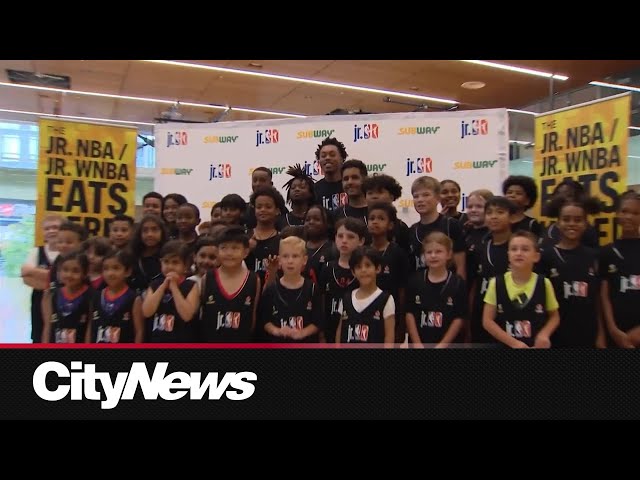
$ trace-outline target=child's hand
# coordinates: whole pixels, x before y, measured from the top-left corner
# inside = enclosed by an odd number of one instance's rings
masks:
[[[279,265],[279,259],[278,255],[270,255],[265,259],[264,260],[265,266],[270,275],[276,275]]]
[[[169,283],[169,287],[172,288],[177,287],[180,277],[181,276],[174,272],[169,272],[166,276],[165,283],[168,279]]]
[[[551,347],[551,343],[549,338],[543,335],[539,335],[535,337],[534,348],[543,348],[547,349]]]
[[[613,332],[612,336],[615,342],[619,347],[624,348],[635,348],[628,335],[623,331],[619,329]]]
[[[292,338],[292,330],[291,328],[287,326],[284,326],[279,329],[279,333],[280,337],[287,338]]]
[[[289,338],[296,340],[299,340],[303,338],[302,335],[302,331],[297,329],[292,329],[294,328],[286,327],[289,328]]]
[[[254,233],[251,237],[249,241],[249,245],[250,251],[253,251],[257,245],[257,240]]]
[[[512,348],[517,349],[523,349],[530,348],[525,343],[521,341],[517,341],[512,347]]]

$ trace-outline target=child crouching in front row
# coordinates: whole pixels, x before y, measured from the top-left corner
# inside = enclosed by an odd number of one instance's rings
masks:
[[[379,344],[384,342],[385,347],[389,348],[393,347],[395,332],[395,303],[391,294],[378,288],[376,280],[381,268],[381,253],[373,247],[360,247],[352,253],[349,263],[352,271],[360,286],[350,292],[345,293],[342,304],[339,308],[341,316],[336,335],[336,343],[364,343]]]
[[[551,281],[533,272],[534,265],[540,260],[537,236],[527,231],[518,231],[511,236],[508,245],[508,252],[510,271],[491,279],[484,299],[483,326],[496,340],[512,348],[547,348],[551,346],[550,337],[560,324],[559,307]]]

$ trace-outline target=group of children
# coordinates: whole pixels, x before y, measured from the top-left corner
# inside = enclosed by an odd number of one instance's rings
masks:
[[[520,348],[640,346],[640,322],[632,307],[640,290],[640,194],[630,191],[620,197],[617,209],[622,238],[602,248],[587,216],[598,213],[599,202],[587,197],[581,185],[568,179],[558,185],[544,213],[558,220],[546,228],[525,213],[537,202],[537,187],[530,177],[511,176],[504,182],[501,197],[485,189],[469,193],[466,213],[459,213],[460,187],[455,181],[423,176],[413,181],[411,195],[420,220],[410,227],[398,219],[393,202],[401,196],[402,188],[394,178],[384,174],[369,176],[364,162],[348,158],[344,144],[331,137],[320,143],[315,155],[325,177],[316,183],[299,165],[289,167],[286,200],[273,185],[270,169],[258,168],[252,173],[252,193],[248,203],[238,194],[227,195],[211,209],[211,220],[201,224],[199,209],[182,195],[149,193],[143,199],[144,215],[136,226],[130,217],[118,216],[110,222],[108,238],[87,238],[83,227],[51,216],[43,221],[46,243],[23,268],[24,283],[33,287],[33,342],[141,342],[180,343],[313,342],[447,347],[464,344]]]

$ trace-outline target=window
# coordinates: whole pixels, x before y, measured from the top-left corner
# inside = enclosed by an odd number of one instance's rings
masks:
[[[2,140],[1,152],[2,160],[11,162],[15,162],[19,161],[20,157],[20,137],[16,135],[3,135]]]

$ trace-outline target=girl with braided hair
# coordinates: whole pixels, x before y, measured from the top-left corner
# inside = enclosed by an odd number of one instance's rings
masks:
[[[308,210],[315,202],[314,179],[304,171],[300,164],[289,167],[286,173],[292,177],[284,186],[287,192],[286,197],[286,202],[291,205],[291,211],[283,214],[278,220],[277,227],[279,231],[288,226],[304,226],[305,222],[305,217]]]

